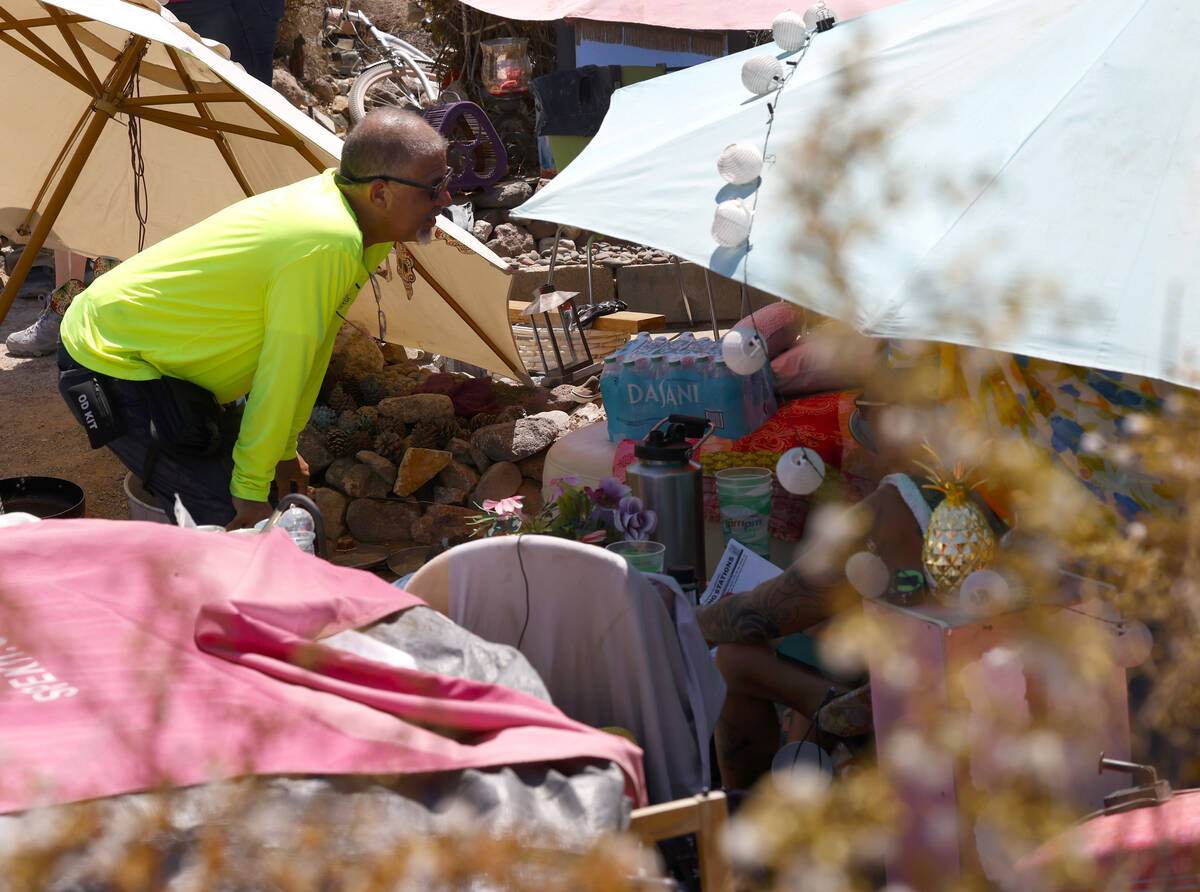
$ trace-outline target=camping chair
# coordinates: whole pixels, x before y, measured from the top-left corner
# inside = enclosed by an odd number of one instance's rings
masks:
[[[718,892],[731,888],[732,874],[730,862],[720,849],[720,839],[729,815],[725,792],[717,791],[703,793],[676,801],[643,807],[632,812],[629,831],[647,845],[691,833],[696,833],[696,846],[699,858],[700,885],[704,892]]]
[[[597,727],[620,727],[632,733],[643,750],[649,801],[654,804],[690,796],[710,786],[709,742],[725,686],[709,655],[689,604],[678,588],[630,569],[620,557],[597,547],[550,536],[524,535],[482,539],[456,546],[430,561],[409,580],[406,589],[465,628],[491,641],[509,644],[520,650],[543,678],[554,704],[570,717]]]

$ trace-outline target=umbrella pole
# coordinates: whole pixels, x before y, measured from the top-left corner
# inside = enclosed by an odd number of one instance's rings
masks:
[[[681,298],[688,319],[689,327],[695,329],[695,320],[690,302],[684,286],[683,277],[680,261],[678,256],[672,255],[672,261]]]
[[[93,115],[82,134],[78,145],[67,164],[24,248],[13,272],[0,295],[0,324],[4,320],[18,292],[52,228],[109,118],[111,109],[115,112],[116,105],[148,41],[144,38],[138,38],[130,42],[118,59],[111,76],[107,79],[104,94],[92,102]]]
[[[704,267],[704,276],[710,312],[710,320],[712,328],[714,341],[720,339],[717,323],[715,305],[713,295],[709,268]]]

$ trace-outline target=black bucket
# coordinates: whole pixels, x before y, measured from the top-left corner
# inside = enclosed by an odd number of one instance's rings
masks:
[[[0,499],[5,513],[25,512],[43,519],[83,517],[85,509],[84,491],[77,484],[61,478],[38,476],[19,477],[0,479]]]

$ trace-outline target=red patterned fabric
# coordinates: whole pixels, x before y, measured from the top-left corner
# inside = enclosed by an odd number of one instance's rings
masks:
[[[1091,820],[1044,845],[1018,865],[1021,874],[1033,881],[1037,874],[1060,857],[1085,852],[1095,860],[1098,876],[1096,882],[1088,885],[1040,886],[1063,892],[1106,888],[1106,883],[1118,870],[1131,881],[1121,887],[1127,889],[1196,889],[1200,884],[1200,790],[1176,791],[1173,798],[1164,803]]]

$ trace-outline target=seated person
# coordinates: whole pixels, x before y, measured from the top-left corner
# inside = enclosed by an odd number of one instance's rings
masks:
[[[768,770],[779,743],[779,725],[774,703],[787,705],[805,717],[812,717],[834,693],[846,690],[845,686],[798,664],[778,659],[774,644],[785,635],[810,629],[832,616],[837,608],[834,592],[843,576],[841,562],[824,559],[810,543],[783,573],[749,591],[731,595],[711,605],[697,608],[697,620],[706,639],[717,646],[716,659],[728,689],[715,731],[716,748],[723,786],[747,790]],[[863,537],[891,571],[921,568],[922,532],[898,487],[882,485],[853,509],[863,528]],[[906,466],[905,451],[878,433],[874,440],[878,469],[885,473]],[[863,398],[859,411],[870,424],[889,410],[883,400]],[[890,429],[888,424],[875,424],[882,431]]]
[[[1120,375],[988,351],[941,348],[905,365],[893,346],[888,367],[872,374],[852,429],[876,456],[878,480],[893,472],[916,473],[914,443],[940,417],[942,430],[954,430],[949,414],[965,409],[990,437],[1010,448],[1018,441],[1030,447],[1034,459],[1073,476],[1091,496],[1082,507],[1098,507],[1116,528],[1146,513],[1173,510],[1169,492],[1140,468],[1110,459],[1107,446],[1120,441],[1123,422],[1130,412],[1156,412],[1167,385]],[[718,645],[717,660],[729,692],[716,731],[718,756],[725,785],[747,788],[768,768],[779,741],[774,703],[781,703],[811,717],[839,687],[823,676],[775,657],[774,640],[810,628],[835,614],[834,592],[844,577],[842,560],[813,552],[819,545],[810,545],[780,577],[697,610],[698,621],[707,640]],[[853,512],[861,519],[861,540],[883,560],[889,571],[922,570],[922,497],[929,502],[931,492],[890,477],[897,485],[882,485]],[[974,497],[998,535],[1005,529],[996,516],[1011,516],[1002,485],[990,484]],[[927,394],[925,412],[913,413],[913,383]],[[926,386],[922,376],[936,378],[936,395]],[[917,437],[903,436],[915,416]]]

